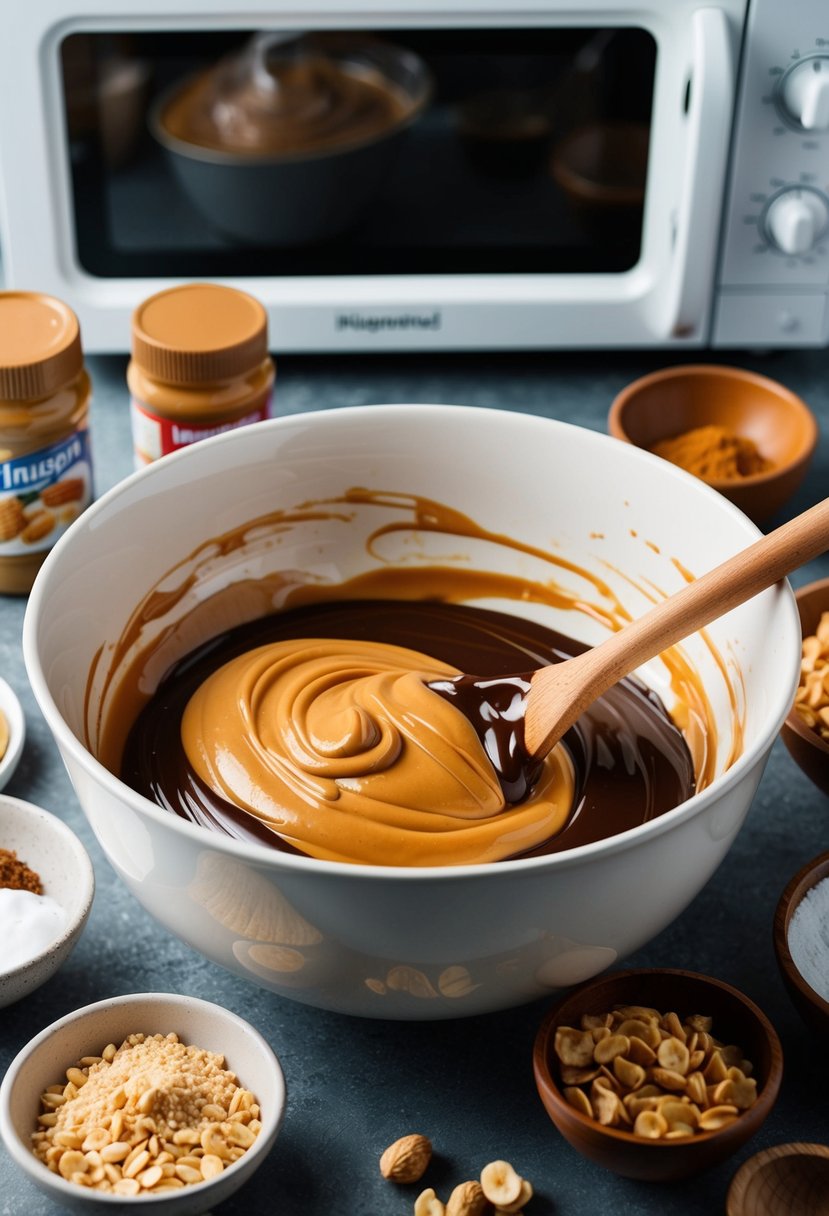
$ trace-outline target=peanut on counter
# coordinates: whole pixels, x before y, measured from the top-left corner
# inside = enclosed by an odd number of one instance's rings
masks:
[[[86,1056],[65,1071],[66,1081],[49,1086],[41,1098],[42,1113],[38,1119],[39,1129],[31,1135],[34,1154],[51,1170],[75,1184],[122,1196],[154,1195],[210,1180],[239,1158],[253,1145],[261,1128],[260,1110],[253,1093],[241,1087],[234,1074],[225,1069],[223,1056],[180,1042],[176,1034],[133,1034],[118,1047],[109,1043],[99,1056]]]
[[[522,1216],[524,1207],[534,1195],[533,1185],[520,1176],[509,1162],[499,1159],[487,1163],[480,1172],[480,1180],[468,1180],[456,1185],[445,1204],[437,1195],[432,1186],[420,1191],[414,1203],[414,1216]],[[385,1178],[398,1183],[406,1184],[418,1181],[426,1171],[432,1156],[432,1146],[428,1138],[419,1134],[410,1134],[400,1138],[386,1148],[380,1158],[380,1171]]]

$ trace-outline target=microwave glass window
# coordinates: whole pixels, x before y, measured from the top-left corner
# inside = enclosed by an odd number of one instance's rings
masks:
[[[298,35],[274,31],[74,32],[60,46],[77,256],[84,270],[99,277],[540,273],[623,273],[639,261],[656,56],[654,38],[639,28],[316,31]]]

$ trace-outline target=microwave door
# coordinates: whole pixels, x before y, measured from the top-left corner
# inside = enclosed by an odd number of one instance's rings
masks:
[[[681,192],[671,219],[669,267],[650,299],[646,317],[656,342],[699,335],[707,324],[716,270],[722,200],[727,167],[735,91],[734,57],[727,19],[722,10],[706,7],[693,12],[691,28],[690,100]]]

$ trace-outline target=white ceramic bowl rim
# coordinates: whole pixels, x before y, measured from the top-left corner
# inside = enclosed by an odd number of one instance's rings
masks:
[[[20,1066],[44,1044],[64,1028],[100,1010],[108,1010],[147,1000],[160,1005],[169,1004],[177,1007],[185,1000],[187,1005],[220,1016],[255,1041],[264,1055],[273,1061],[275,1085],[279,1099],[273,1110],[264,1112],[261,1133],[249,1151],[215,1178],[200,1185],[200,1190],[207,1189],[212,1181],[220,1181],[249,1163],[249,1154],[255,1154],[257,1148],[266,1145],[271,1135],[278,1130],[284,1116],[286,1097],[284,1076],[280,1062],[267,1041],[254,1027],[232,1011],[196,997],[183,997],[174,993],[155,993],[133,993],[106,999],[76,1009],[43,1029],[20,1050],[10,1064],[0,1084],[0,1133],[10,1154],[27,1173],[31,1174],[34,1165],[46,1169],[33,1155],[27,1144],[22,1142],[11,1121],[9,1110],[11,1092]],[[59,1175],[49,1174],[49,1184],[76,1202],[78,1196],[78,1187]],[[123,1210],[125,1197],[94,1191],[90,1200],[95,1203],[118,1205]],[[139,1202],[141,1207],[158,1203],[170,1204],[171,1198],[168,1193],[141,1195]],[[184,1190],[181,1195],[190,1195],[189,1190]]]
[[[0,972],[0,976],[5,980],[23,975],[43,957],[53,952],[71,937],[86,917],[94,897],[95,884],[94,871],[89,855],[80,840],[65,822],[52,813],[34,804],[2,793],[0,797],[0,811],[4,805],[11,805],[20,812],[33,814],[72,852],[72,869],[77,874],[79,886],[86,892],[75,915],[67,924],[63,932],[36,955],[14,968]]]
[[[366,880],[418,881],[424,878],[445,882],[492,877],[494,873],[569,868],[587,859],[634,849],[642,840],[658,837],[685,820],[696,816],[740,781],[745,771],[759,761],[757,752],[744,752],[710,785],[675,808],[636,827],[595,842],[540,856],[458,866],[403,867],[334,862],[288,853],[214,833],[163,809],[126,785],[95,758],[67,726],[51,694],[36,649],[35,616],[51,566],[71,538],[74,524],[57,542],[42,565],[31,592],[23,626],[22,642],[27,671],[36,699],[59,744],[113,796],[141,816],[147,816],[178,834],[206,845],[212,840],[216,849],[235,858],[260,865],[277,863],[286,870],[325,876],[357,875]],[[781,588],[792,629],[792,675],[788,686],[777,688],[770,714],[775,738],[791,707],[799,677],[800,627],[794,594],[787,579]],[[127,486],[152,474],[153,464],[129,475],[88,507],[77,523],[94,524],[95,516],[106,511]],[[504,410],[459,405],[403,403],[389,407],[397,411],[411,410],[461,414],[473,424],[475,416],[490,417]],[[693,475],[673,466],[672,475],[692,483],[698,493],[715,497],[721,510],[735,516],[759,538],[762,533],[738,508]],[[383,406],[369,405],[315,410],[313,417],[347,413],[355,417],[372,416]],[[631,445],[625,445],[626,460],[664,465],[660,457]],[[288,415],[255,424],[261,428],[276,428],[307,420],[307,415]],[[510,413],[511,426],[535,429],[541,419],[531,414]],[[186,447],[163,457],[164,464],[189,458]],[[199,447],[227,442],[228,433],[199,441]],[[595,441],[616,446],[620,441],[608,435],[595,432]],[[556,427],[579,431],[585,429],[556,419]]]

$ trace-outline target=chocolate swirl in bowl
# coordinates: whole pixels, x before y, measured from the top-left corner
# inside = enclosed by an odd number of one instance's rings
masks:
[[[321,858],[403,866],[468,864],[557,851],[604,839],[661,815],[704,787],[739,755],[742,742],[739,672],[703,635],[696,650],[726,694],[732,725],[717,727],[704,680],[681,646],[662,654],[657,685],[669,694],[670,714],[656,693],[634,678],[622,681],[586,712],[546,763],[528,798],[510,806],[476,732],[461,711],[425,686],[430,679],[467,670],[495,679],[557,661],[586,648],[562,633],[582,615],[617,630],[631,617],[605,577],[553,553],[480,528],[473,520],[433,500],[357,489],[337,498],[263,516],[207,541],[149,589],[114,643],[103,645],[87,687],[87,735],[92,752],[125,782],[158,804],[212,830]]]
[[[128,738],[121,774],[127,783],[184,817],[234,835],[332,860],[404,866],[466,864],[563,849],[613,835],[671,809],[695,792],[694,772],[686,743],[656,696],[637,681],[624,680],[593,707],[546,760],[540,776],[525,801],[506,807],[498,779],[466,717],[425,686],[424,678],[455,674],[472,658],[484,674],[505,674],[530,653],[536,664],[558,660],[582,647],[542,626],[501,613],[459,605],[397,601],[335,602],[279,614],[233,629],[176,666],[142,712]]]

